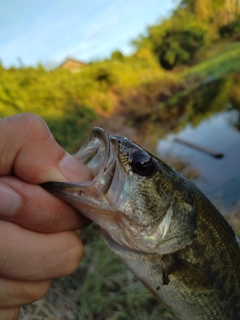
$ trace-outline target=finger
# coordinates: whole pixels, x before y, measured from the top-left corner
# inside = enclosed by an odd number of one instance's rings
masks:
[[[46,233],[56,232],[74,229],[78,229],[86,227],[89,223],[89,220],[82,215],[65,202],[53,196],[38,185],[29,184],[14,177],[0,177],[0,216],[1,218],[15,223],[28,229],[39,232]]]
[[[0,223],[0,243],[5,244],[1,246],[0,267],[1,276],[5,278],[30,281],[40,281],[64,276],[69,274],[76,270],[80,262],[83,252],[83,247],[80,239],[75,231],[67,231],[55,233],[45,234],[33,232],[20,227],[10,222],[1,220]]]
[[[40,299],[47,294],[50,287],[51,282],[50,280],[42,281],[36,281],[32,282],[28,281],[22,281],[0,278],[0,308],[8,308],[19,307],[23,305],[31,303]]]
[[[0,147],[0,175],[10,175],[13,173],[22,180],[37,184],[49,181],[77,181],[88,180],[92,178],[90,170],[64,151],[56,142],[47,126],[43,120],[37,116],[32,114],[22,114],[0,119],[0,129],[1,127],[0,138],[1,142]]]
[[[18,307],[16,308],[0,308],[0,319],[3,320],[16,320],[18,319],[19,311],[20,313],[20,308]]]

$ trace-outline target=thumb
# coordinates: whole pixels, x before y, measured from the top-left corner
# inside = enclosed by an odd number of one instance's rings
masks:
[[[40,117],[32,114],[21,114],[10,117],[0,119],[0,135],[1,139],[0,152],[0,176],[13,174],[22,180],[37,184],[49,181],[82,181],[92,179],[91,171],[85,166],[77,161],[74,157],[67,153],[58,145],[46,124]]]

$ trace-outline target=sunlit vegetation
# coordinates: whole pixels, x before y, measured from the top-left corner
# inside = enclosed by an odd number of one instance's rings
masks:
[[[48,70],[40,65],[36,67],[23,67],[6,69],[0,65],[0,117],[23,112],[34,112],[46,120],[58,142],[70,152],[75,152],[86,137],[89,129],[95,121],[101,117],[107,117],[108,121],[113,121],[116,113],[125,117],[126,125],[136,127],[144,136],[146,128],[150,123],[155,133],[157,124],[163,134],[166,128],[175,128],[189,121],[196,125],[206,116],[225,108],[240,108],[240,19],[240,3],[236,0],[182,0],[171,16],[155,25],[148,27],[146,34],[132,41],[135,46],[135,52],[130,56],[125,56],[119,51],[114,51],[109,59],[89,63],[78,72],[60,69]],[[74,319],[158,319],[160,314],[162,319],[174,319],[168,312],[163,310],[156,301],[106,247],[99,238],[99,233],[94,226],[82,234],[85,244],[85,256],[77,273],[58,282],[60,292],[68,295],[74,303]],[[61,308],[63,315],[61,319],[70,319]],[[234,125],[239,130],[239,118]],[[43,315],[40,307],[38,316]],[[59,315],[50,308],[53,315]],[[51,303],[46,299],[46,304]]]
[[[148,27],[146,35],[132,41],[136,48],[135,53],[130,56],[125,56],[119,51],[114,51],[109,59],[90,63],[86,65],[78,72],[72,72],[58,68],[54,70],[47,70],[42,66],[34,67],[25,67],[5,69],[0,65],[0,117],[22,112],[33,112],[43,117],[48,123],[58,142],[69,151],[75,151],[86,137],[87,128],[100,116],[105,116],[117,111],[122,113],[128,119],[127,125],[140,125],[145,121],[156,121],[167,126],[189,111],[200,111],[193,99],[202,91],[207,91],[210,83],[212,87],[220,86],[211,83],[227,77],[232,78],[232,74],[239,71],[240,46],[238,42],[240,31],[239,5],[238,1],[207,1],[207,6],[205,0],[183,0],[170,17],[153,26]],[[235,106],[239,105],[237,85],[234,81],[229,80],[234,87],[228,89]],[[220,92],[215,89],[215,98]]]

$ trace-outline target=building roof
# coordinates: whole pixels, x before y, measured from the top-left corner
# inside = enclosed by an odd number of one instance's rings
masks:
[[[79,70],[87,64],[83,62],[72,58],[68,58],[64,60],[58,67],[59,68],[61,68],[69,70],[73,72],[76,72],[81,71]]]

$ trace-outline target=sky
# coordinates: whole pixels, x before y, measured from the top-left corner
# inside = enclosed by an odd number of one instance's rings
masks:
[[[0,60],[3,66],[7,68],[14,66],[35,66],[40,63],[46,66],[49,65],[56,66],[62,62],[68,57],[87,62],[95,60],[99,60],[110,57],[112,52],[119,49],[123,54],[130,54],[134,48],[131,45],[131,40],[135,39],[141,34],[145,34],[147,27],[160,21],[164,18],[168,17],[177,4],[177,0],[74,0],[0,0]]]

